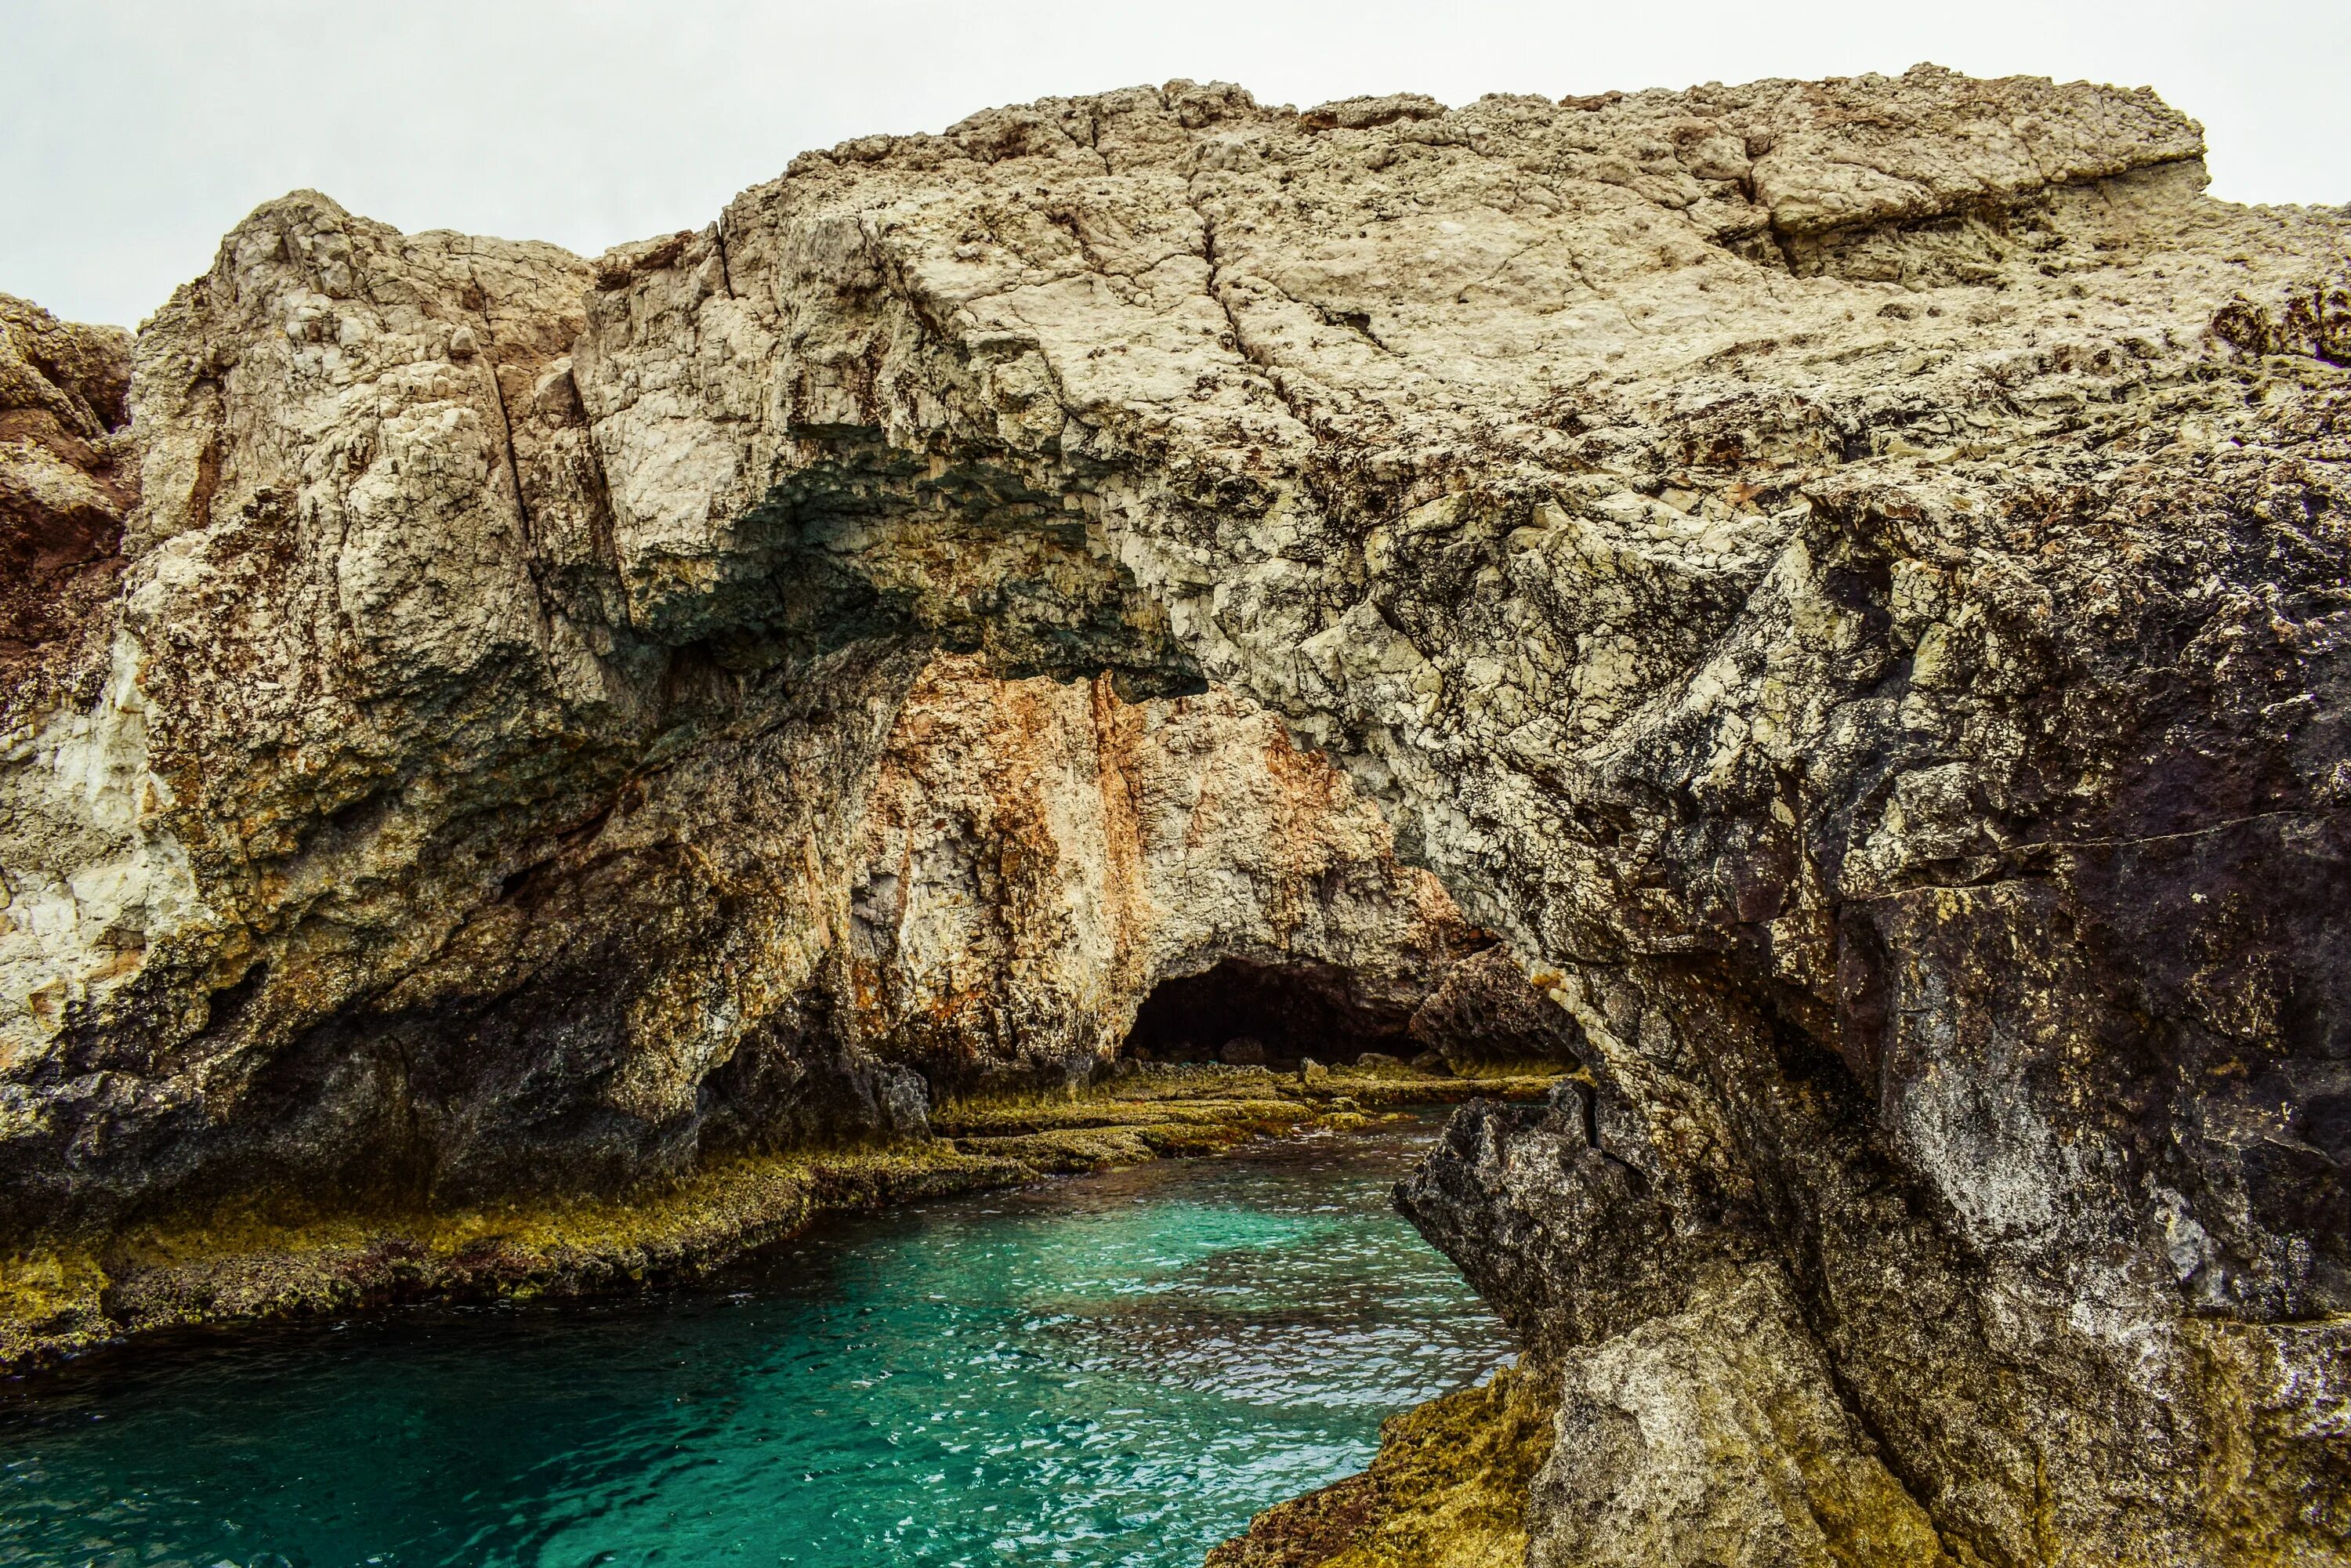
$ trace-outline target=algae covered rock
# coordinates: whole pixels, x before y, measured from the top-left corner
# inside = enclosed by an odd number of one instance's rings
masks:
[[[1527,1561],[1526,1511],[1530,1490],[1554,1448],[1552,1416],[1558,1392],[1536,1370],[1504,1367],[1489,1378],[1385,1422],[1380,1449],[1368,1470],[1259,1514],[1247,1532],[1210,1552],[1206,1568],[1515,1568]]]

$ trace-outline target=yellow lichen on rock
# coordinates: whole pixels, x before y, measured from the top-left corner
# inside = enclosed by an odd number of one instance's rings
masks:
[[[1259,1514],[1248,1532],[1210,1552],[1207,1568],[1522,1568],[1528,1540],[1524,1517],[1530,1483],[1551,1453],[1557,1380],[1537,1368],[1501,1368],[1491,1379],[1394,1416],[1383,1425],[1381,1449],[1367,1471]]]
[[[441,1209],[328,1207],[252,1198],[0,1258],[0,1373],[28,1369],[120,1339],[173,1326],[338,1313],[399,1301],[584,1295],[691,1280],[795,1232],[826,1211],[872,1208],[1170,1156],[1214,1154],[1258,1135],[1311,1130],[1346,1131],[1374,1123],[1330,1094],[1298,1092],[1265,1071],[1198,1066],[1125,1074],[1092,1088],[997,1097],[942,1107],[935,1124],[952,1134],[725,1158],[682,1178],[617,1196],[562,1196]],[[1385,1093],[1384,1103],[1434,1103],[1472,1091],[1468,1082],[1416,1073],[1416,1082],[1343,1075],[1333,1082]],[[1529,1097],[1549,1087],[1549,1077],[1479,1081],[1473,1092],[1490,1097]]]
[[[871,1207],[1034,1179],[1039,1167],[1009,1157],[964,1153],[942,1139],[743,1158],[720,1163],[671,1186],[627,1197],[560,1198],[434,1212],[321,1210],[233,1203],[210,1212],[135,1226],[81,1244],[63,1243],[0,1259],[0,1372],[20,1372],[125,1338],[172,1326],[338,1313],[404,1300],[506,1298],[587,1294],[691,1279],[797,1230],[825,1210]]]

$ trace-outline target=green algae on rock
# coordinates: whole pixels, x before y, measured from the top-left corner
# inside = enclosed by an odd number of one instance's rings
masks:
[[[1264,1071],[1199,1066],[1134,1072],[1092,1088],[958,1103],[937,1113],[933,1124],[949,1136],[736,1157],[634,1195],[501,1203],[444,1212],[308,1213],[291,1206],[229,1205],[197,1222],[136,1225],[79,1245],[68,1240],[0,1259],[0,1375],[22,1373],[108,1343],[171,1328],[351,1312],[395,1302],[581,1296],[693,1281],[800,1230],[822,1212],[881,1207],[1173,1155],[1213,1155],[1261,1134],[1360,1130],[1374,1120],[1354,1109],[1457,1103],[1465,1097],[1537,1098],[1557,1078],[1530,1071],[1460,1081],[1428,1073],[1365,1075],[1341,1069],[1313,1089]]]
[[[1258,1140],[1220,1159],[1169,1161],[828,1220],[692,1291],[580,1304],[501,1303],[172,1337],[0,1392],[0,1559],[29,1563],[128,1561],[463,1563],[758,1563],[811,1568],[876,1563],[911,1568],[1068,1555],[1089,1568],[1182,1568],[1277,1500],[1360,1469],[1376,1451],[1380,1417],[1465,1383],[1508,1354],[1508,1335],[1452,1269],[1391,1211],[1386,1188],[1439,1119],[1421,1114],[1364,1134]]]
[[[939,1141],[860,1149],[744,1157],[704,1169],[668,1190],[635,1197],[517,1202],[441,1214],[301,1215],[227,1211],[188,1224],[158,1223],[122,1228],[85,1249],[67,1242],[0,1260],[0,1369],[19,1373],[135,1335],[179,1327],[348,1312],[396,1302],[590,1294],[694,1279],[752,1249],[791,1235],[824,1210],[877,1207],[1036,1178],[1036,1167],[1009,1159],[964,1155]]]
[[[1490,1379],[1390,1418],[1383,1427],[1381,1449],[1368,1470],[1260,1513],[1248,1532],[1209,1552],[1206,1568],[1518,1568],[1527,1561],[1526,1510],[1530,1487],[1554,1448],[1553,1413],[1559,1402],[1555,1378],[1531,1364],[1500,1369]]]

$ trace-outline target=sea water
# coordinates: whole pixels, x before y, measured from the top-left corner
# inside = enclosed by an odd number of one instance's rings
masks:
[[[1384,1416],[1474,1380],[1510,1353],[1504,1333],[1448,1264],[1390,1209],[1387,1194],[1435,1128],[1427,1118],[1382,1133],[1271,1139],[1219,1158],[1171,1161],[876,1216],[838,1218],[704,1288],[607,1303],[421,1310],[135,1345],[0,1393],[0,1563],[205,1568],[464,1565],[965,1564],[1190,1565],[1261,1508],[1364,1467]]]

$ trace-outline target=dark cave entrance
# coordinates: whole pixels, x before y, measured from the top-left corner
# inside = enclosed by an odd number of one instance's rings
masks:
[[[1140,1008],[1121,1054],[1139,1060],[1292,1066],[1307,1057],[1326,1064],[1351,1063],[1369,1051],[1409,1059],[1419,1051],[1408,1033],[1409,1011],[1364,1000],[1346,970],[1322,964],[1263,965],[1228,957],[1203,973],[1167,978],[1154,989]],[[1249,1045],[1253,1040],[1263,1051],[1258,1060]]]

